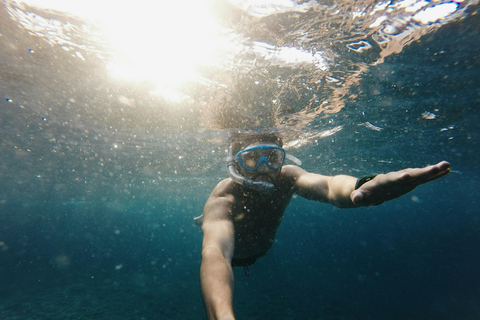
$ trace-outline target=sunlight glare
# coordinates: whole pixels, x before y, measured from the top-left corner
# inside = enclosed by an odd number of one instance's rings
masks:
[[[429,8],[423,11],[416,14],[413,18],[414,20],[422,23],[427,24],[435,22],[444,18],[456,11],[458,4],[454,2],[450,2],[446,3],[443,3]]]
[[[132,2],[84,0],[74,1],[51,0],[23,0],[30,5],[70,13],[90,20],[100,25],[104,31],[112,49],[112,57],[108,64],[108,70],[114,78],[130,81],[147,82],[154,86],[153,94],[171,93],[165,99],[181,100],[185,95],[171,91],[180,90],[181,85],[201,78],[198,72],[199,66],[207,66],[218,64],[217,59],[222,57],[222,48],[231,47],[227,42],[226,37],[222,36],[220,28],[208,10],[208,0],[158,1],[138,0],[133,6]]]

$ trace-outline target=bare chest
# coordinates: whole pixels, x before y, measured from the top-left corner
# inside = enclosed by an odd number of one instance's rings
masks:
[[[272,245],[274,241],[276,233],[281,223],[284,212],[291,198],[289,197],[254,198],[250,197],[237,197],[236,205],[232,209],[232,218],[235,230],[235,257],[246,257],[268,251]]]

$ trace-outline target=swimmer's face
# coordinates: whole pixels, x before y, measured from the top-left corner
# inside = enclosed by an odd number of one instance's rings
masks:
[[[266,143],[256,143],[247,146],[237,154],[237,160],[239,163],[240,174],[250,179],[260,181],[265,181],[270,183],[274,183],[279,178],[284,159],[285,159],[285,150],[274,144]]]

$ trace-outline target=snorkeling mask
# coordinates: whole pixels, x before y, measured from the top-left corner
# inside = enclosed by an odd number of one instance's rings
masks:
[[[237,171],[235,167],[235,159],[232,146],[229,146],[229,154],[227,164],[228,169],[230,178],[237,183],[242,185],[247,188],[263,194],[269,195],[273,193],[274,189],[274,185],[268,182],[264,181],[256,181],[240,175]]]
[[[285,159],[286,152],[283,148],[276,146],[265,146],[261,145],[245,149],[237,153],[237,160],[240,166],[244,169],[248,171],[256,171],[264,161],[272,170],[276,170],[280,168],[283,164]]]
[[[247,171],[254,171],[258,169],[260,165],[264,162],[273,170],[277,170],[281,168],[286,157],[298,165],[301,165],[301,161],[292,155],[286,153],[286,152],[283,148],[276,146],[257,146],[239,151],[235,157],[232,146],[229,146],[229,150],[227,164],[229,175],[231,179],[247,188],[266,195],[271,195],[274,191],[275,187],[272,183],[250,179],[239,174],[235,167],[236,158],[241,167]]]

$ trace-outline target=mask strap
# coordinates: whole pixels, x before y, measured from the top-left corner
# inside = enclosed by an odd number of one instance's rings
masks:
[[[296,165],[301,166],[302,164],[301,160],[296,157],[293,155],[287,152],[285,156],[287,159],[295,163]]]

